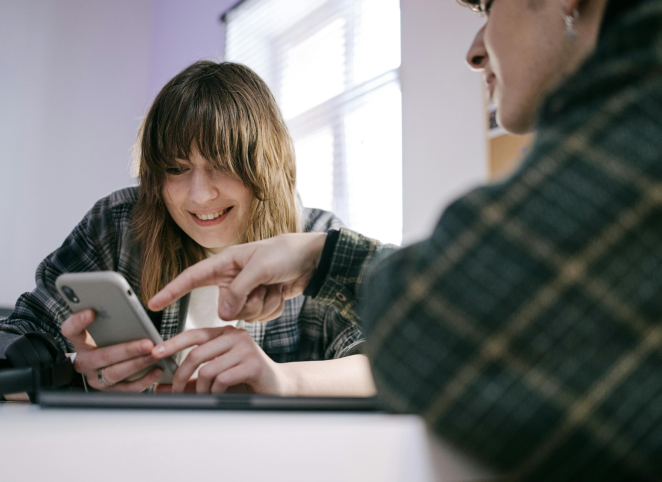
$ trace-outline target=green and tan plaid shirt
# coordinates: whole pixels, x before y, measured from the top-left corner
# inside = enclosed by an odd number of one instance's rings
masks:
[[[618,17],[602,35],[597,50],[576,75],[564,82],[546,102],[541,112],[537,141],[519,171],[503,183],[477,189],[448,207],[430,239],[393,253],[372,269],[372,262],[391,249],[341,228],[327,277],[316,298],[361,323],[368,333],[368,351],[381,397],[397,410],[421,414],[437,433],[512,480],[662,480],[662,0],[644,0]]]

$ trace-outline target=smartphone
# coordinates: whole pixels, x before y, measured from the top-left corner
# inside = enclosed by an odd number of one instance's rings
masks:
[[[95,320],[87,329],[99,348],[146,338],[151,340],[155,345],[163,341],[137,297],[126,280],[121,274],[111,271],[98,271],[96,272],[68,273],[60,275],[56,281],[56,287],[74,313],[90,308],[97,314]],[[155,366],[163,370],[159,383],[171,383],[177,365],[172,356],[158,361],[155,365],[133,375],[126,380],[130,381],[140,378]]]

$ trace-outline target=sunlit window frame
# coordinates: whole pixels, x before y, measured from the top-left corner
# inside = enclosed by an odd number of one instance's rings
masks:
[[[338,95],[294,117],[285,119],[295,143],[325,128],[331,127],[334,142],[332,211],[341,219],[348,221],[350,218],[348,202],[349,198],[346,167],[345,138],[345,118],[355,109],[361,98],[391,83],[396,83],[400,91],[400,67],[387,71],[360,84],[353,85],[353,62],[355,31],[357,15],[346,16],[347,11],[342,2],[326,2],[293,25],[286,32],[275,38],[272,44],[272,72],[283,72],[286,53],[289,45],[298,43],[313,35],[338,18],[345,16],[345,49],[346,55],[344,65],[345,91]],[[281,99],[281,76],[279,75],[270,81],[275,98]],[[225,14],[221,19],[225,21]]]

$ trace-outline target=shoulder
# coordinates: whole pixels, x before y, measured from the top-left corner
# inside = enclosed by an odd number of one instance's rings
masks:
[[[89,221],[96,223],[107,224],[112,221],[121,223],[130,220],[132,215],[133,209],[138,200],[138,187],[127,187],[129,188],[120,189],[97,201],[88,213],[87,217]]]
[[[325,232],[333,229],[337,229],[344,227],[344,223],[332,212],[314,208],[305,208],[304,206],[303,210],[304,228],[304,232]]]
[[[121,189],[114,192],[96,202],[93,210],[108,210],[121,211],[126,209],[130,210],[134,207],[138,200],[138,187],[134,186]]]
[[[133,186],[118,190],[110,194],[106,198],[111,206],[135,205],[138,200],[138,186]]]
[[[82,236],[90,240],[98,239],[107,242],[118,237],[122,237],[124,233],[128,231],[132,223],[133,209],[138,200],[138,187],[129,187],[114,192],[98,200],[87,213],[71,234],[78,239]]]

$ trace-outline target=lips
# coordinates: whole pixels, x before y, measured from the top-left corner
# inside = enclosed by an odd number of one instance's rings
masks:
[[[485,81],[487,86],[487,90],[488,100],[493,101],[494,92],[496,83],[496,77],[494,74],[491,74],[487,75]]]
[[[222,222],[229,215],[232,210],[233,206],[208,213],[195,213],[189,212],[189,213],[196,224],[203,227],[216,225]]]
[[[230,206],[230,207],[219,210],[218,211],[207,214],[199,213],[190,213],[195,215],[198,219],[203,220],[209,220],[217,218],[222,215],[224,214],[232,208],[232,206]]]

